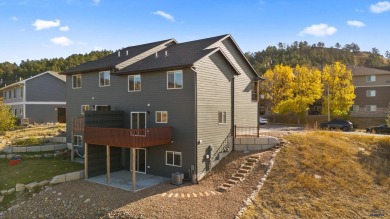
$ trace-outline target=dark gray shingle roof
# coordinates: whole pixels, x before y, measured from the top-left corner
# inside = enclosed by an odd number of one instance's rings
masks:
[[[145,72],[154,70],[175,68],[176,67],[185,67],[193,65],[197,61],[212,52],[217,48],[207,49],[206,48],[222,39],[229,35],[222,35],[215,37],[182,43],[172,45],[165,49],[158,52],[156,58],[156,54],[151,55],[143,59],[112,74],[127,74]]]
[[[168,39],[170,40],[165,40],[151,43],[134,46],[129,47],[119,50],[114,53],[97,60],[87,62],[74,67],[67,70],[60,73],[62,74],[70,74],[86,72],[98,70],[105,70],[114,68],[116,65],[136,56],[161,44],[165,43],[173,39]],[[120,52],[120,56],[118,56],[118,52]]]

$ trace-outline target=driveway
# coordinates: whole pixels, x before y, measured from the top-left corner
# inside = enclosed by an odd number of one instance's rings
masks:
[[[301,126],[283,125],[281,124],[267,124],[265,125],[260,125],[260,132],[262,133],[273,132],[277,132],[300,131],[304,131],[305,129],[305,127]]]

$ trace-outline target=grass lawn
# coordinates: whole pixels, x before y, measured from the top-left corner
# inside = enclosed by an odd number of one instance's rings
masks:
[[[315,131],[306,133],[285,136],[292,144],[288,147],[283,148],[277,156],[275,164],[269,176],[256,198],[254,204],[245,213],[242,218],[368,218],[376,215],[385,218],[390,217],[390,137],[359,136],[333,132],[322,132]]]
[[[47,158],[45,159],[22,159],[20,163],[14,166],[9,166],[9,159],[0,159],[0,190],[9,189],[14,187],[16,183],[20,183],[27,184],[31,182],[37,181],[48,180],[52,178],[53,176],[65,173],[81,170],[84,168],[84,165],[79,163],[69,161],[62,158]]]

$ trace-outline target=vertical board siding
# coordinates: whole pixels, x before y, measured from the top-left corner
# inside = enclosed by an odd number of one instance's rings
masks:
[[[212,146],[214,153],[229,133],[231,128],[231,81],[234,76],[234,70],[220,53],[215,53],[209,57],[205,57],[196,63],[197,79],[197,140],[202,140],[202,143],[198,144],[197,149],[197,163],[198,177],[202,178],[207,170],[206,165],[208,165],[205,156],[209,154],[208,147]],[[218,124],[218,111],[226,111],[227,117],[226,124]]]

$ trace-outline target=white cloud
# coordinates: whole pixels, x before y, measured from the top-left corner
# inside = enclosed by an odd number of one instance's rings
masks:
[[[60,26],[60,20],[56,19],[55,21],[49,21],[38,19],[31,25],[35,26],[35,30],[38,30],[47,29]]]
[[[54,44],[64,46],[68,46],[73,44],[75,43],[68,38],[64,36],[60,37],[56,37],[49,40]]]
[[[63,26],[58,29],[63,32],[69,31],[69,26]]]
[[[316,36],[318,37],[336,34],[337,30],[335,27],[330,26],[327,24],[315,24],[317,25],[312,25],[308,27],[307,27],[302,31],[299,34],[299,36],[310,35]]]
[[[165,12],[161,11],[155,11],[157,12],[153,12],[153,14],[161,16],[172,22],[176,21],[175,20],[173,16]]]
[[[77,44],[80,45],[87,45],[88,43],[87,42],[77,41]]]
[[[19,19],[15,16],[10,17],[11,20],[18,21]]]
[[[101,0],[92,0],[92,2],[94,5],[98,5],[99,4]]]
[[[350,20],[352,21],[347,21],[347,23],[349,26],[358,27],[362,27],[366,26],[363,22],[355,20]]]
[[[375,4],[370,5],[370,11],[374,13],[380,13],[388,11],[390,11],[390,2],[388,1],[384,1],[382,2],[378,2]]]

